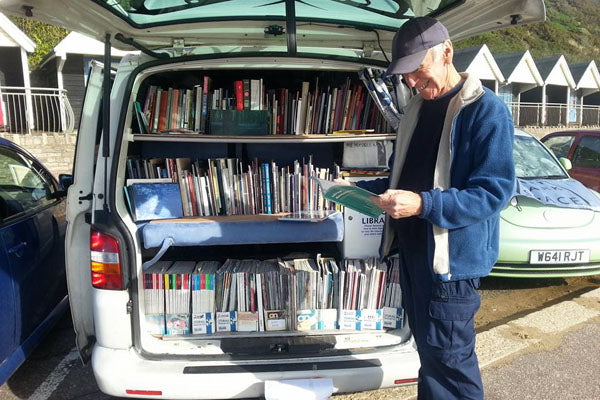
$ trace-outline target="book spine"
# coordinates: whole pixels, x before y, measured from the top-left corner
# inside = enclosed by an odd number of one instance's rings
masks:
[[[271,181],[269,170],[269,164],[266,163],[262,164],[264,185],[264,197],[265,213],[272,214],[271,189],[270,191]]]
[[[261,98],[261,93],[260,80],[254,79],[250,81],[250,109],[253,110],[260,110]]]
[[[250,110],[250,81],[249,79],[245,79],[241,82],[243,82],[243,109],[246,110]]]
[[[210,89],[209,87],[210,81],[210,77],[204,75],[202,90],[202,108],[200,124],[199,132],[207,133],[208,114],[209,112],[208,101]]]
[[[159,108],[159,114],[158,112],[159,117],[157,125],[158,132],[164,132],[167,128],[166,124],[167,122],[168,96],[169,98],[168,91],[161,91],[161,96]]]
[[[236,110],[243,110],[244,108],[244,98],[243,85],[243,81],[239,80],[238,80],[234,82],[235,86],[235,90],[236,106]]]

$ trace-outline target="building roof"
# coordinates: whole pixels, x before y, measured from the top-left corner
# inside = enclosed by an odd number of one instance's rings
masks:
[[[535,59],[536,65],[543,79],[546,80],[546,79],[554,67],[555,67],[559,60],[561,56],[558,56],[554,57],[550,57],[542,59]]]
[[[24,33],[8,18],[4,14],[0,13],[0,30],[4,32],[7,38],[14,42],[14,45],[18,46],[22,48],[26,51],[31,53],[35,50],[36,44]]]
[[[456,50],[454,54],[453,62],[456,69],[461,72],[466,71],[473,61],[483,46],[484,45],[478,46]]]
[[[594,91],[600,90],[600,72],[594,60],[590,62],[581,63],[575,64],[569,64],[569,67],[575,81],[577,89],[594,89]]]
[[[504,75],[508,77],[514,70],[521,61],[526,53],[526,51],[524,52],[496,55],[495,58],[498,65]]]
[[[527,50],[523,52],[497,55],[495,59],[499,67],[506,79],[506,83],[518,83],[533,84],[539,86],[543,85],[544,81],[529,51]]]
[[[581,79],[591,63],[592,62],[587,63],[569,64],[569,68],[572,74],[575,81],[577,82]]]
[[[535,60],[536,65],[545,83],[560,86],[568,86],[573,89],[575,89],[576,85],[575,81],[564,56],[558,56]]]
[[[453,61],[454,65],[459,72],[467,72],[472,73],[480,79],[487,80],[495,80],[499,82],[504,82],[505,79],[494,58],[486,44],[478,46],[455,51]]]
[[[68,54],[76,54],[99,57],[104,56],[104,43],[97,40],[81,34],[77,32],[70,32],[64,39],[55,46],[52,52],[48,53],[40,64],[40,68],[51,60],[58,57],[66,60]],[[132,52],[119,50],[111,47],[111,58],[120,57],[130,53],[140,53],[137,51]]]
[[[61,42],[54,47],[54,53],[58,56],[65,58],[67,54],[78,54],[94,56],[104,56],[104,43],[76,32],[70,32]],[[113,48],[111,48],[111,56],[122,57],[127,54],[132,53],[130,52],[124,51]]]

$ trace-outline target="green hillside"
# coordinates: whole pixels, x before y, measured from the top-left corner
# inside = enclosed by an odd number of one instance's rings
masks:
[[[34,69],[42,60],[47,54],[51,52],[56,45],[69,33],[69,31],[59,27],[42,23],[28,18],[13,17],[9,16],[12,22],[20,28],[36,45],[35,51],[28,56],[28,62],[31,69]]]
[[[516,27],[484,34],[454,43],[457,49],[483,44],[487,44],[493,54],[511,53],[529,50],[535,58],[564,55],[568,62],[581,62],[595,60],[600,61],[600,0],[545,0],[547,14],[547,18],[545,22]]]

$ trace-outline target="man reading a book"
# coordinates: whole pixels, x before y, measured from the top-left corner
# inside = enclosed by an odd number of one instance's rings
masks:
[[[457,72],[453,64],[453,47],[446,29],[441,23],[431,17],[418,17],[407,21],[395,35],[392,47],[392,60],[386,74],[403,77],[405,83],[418,93],[407,105],[398,131],[389,179],[358,182],[357,185],[379,195],[372,200],[387,213],[381,249],[382,257],[398,253],[401,261],[401,283],[403,304],[417,345],[421,363],[418,386],[419,399],[483,399],[483,388],[475,349],[474,316],[480,305],[479,279],[489,273],[498,256],[499,213],[508,201],[514,185],[514,168],[512,155],[513,121],[507,108],[497,96],[472,75]]]

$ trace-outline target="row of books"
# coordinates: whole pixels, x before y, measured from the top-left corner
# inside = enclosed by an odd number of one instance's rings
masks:
[[[227,110],[252,111],[267,110],[269,114],[268,134],[296,134],[331,133],[338,130],[374,129],[378,132],[390,132],[391,128],[383,117],[370,95],[362,83],[353,83],[348,77],[344,84],[339,87],[319,85],[318,78],[313,85],[305,80],[299,89],[282,88],[268,89],[261,79],[244,79],[234,81],[231,88],[212,88],[212,77],[204,76],[200,83],[190,88],[161,87],[154,85],[149,85],[141,102],[134,102],[134,110],[139,133],[185,132],[210,133],[211,110]]]
[[[166,204],[166,195],[179,189],[183,216],[249,215],[254,214],[276,214],[282,212],[295,212],[303,210],[330,210],[338,207],[323,197],[315,178],[330,180],[341,175],[337,166],[332,169],[315,167],[311,156],[305,161],[294,161],[293,165],[283,167],[272,161],[260,163],[257,159],[244,167],[238,158],[221,158],[193,161],[189,158],[142,159],[130,157],[127,161],[127,193],[134,218],[139,221],[146,217],[138,213],[148,193],[158,191],[162,194],[162,202]],[[164,186],[152,186],[160,183]],[[145,196],[141,198],[138,194]]]
[[[134,107],[139,133],[156,133],[181,130],[204,132],[210,111],[209,98],[211,77],[205,76],[201,84],[195,85],[191,88],[175,88],[171,87],[165,88],[149,84],[142,104],[134,101]]]
[[[145,270],[143,282],[146,330],[153,334],[179,335],[208,334],[216,332],[291,331],[349,329],[396,329],[402,326],[403,316],[402,312],[397,259],[392,259],[387,263],[381,263],[374,259],[346,259],[340,265],[332,258],[318,256],[316,260],[312,259],[268,260],[261,261],[228,259],[222,264],[215,261],[160,261]]]

